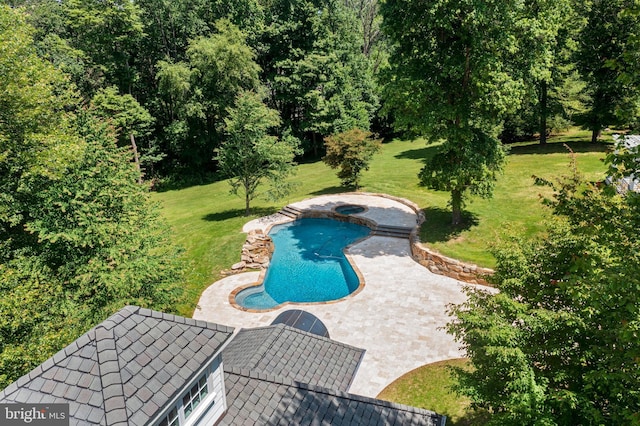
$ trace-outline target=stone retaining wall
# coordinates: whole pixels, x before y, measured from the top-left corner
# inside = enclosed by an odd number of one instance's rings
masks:
[[[494,274],[493,269],[483,268],[473,264],[468,264],[442,255],[432,251],[422,245],[414,234],[411,243],[412,257],[419,263],[434,273],[472,284],[491,285],[485,278]]]

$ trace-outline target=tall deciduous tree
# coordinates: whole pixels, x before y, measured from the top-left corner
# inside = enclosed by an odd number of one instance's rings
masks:
[[[613,124],[627,123],[637,117],[640,94],[638,79],[627,77],[636,74],[640,45],[637,41],[640,33],[640,21],[631,13],[625,13],[632,8],[630,2],[623,0],[594,0],[584,4],[584,13],[588,20],[579,37],[579,47],[576,57],[578,68],[588,85],[587,89],[592,96],[586,124],[592,133],[592,142],[596,142],[604,128]]]
[[[246,43],[246,37],[236,26],[225,20],[221,20],[215,25],[219,32],[209,37],[201,37],[191,41],[186,53],[189,61],[173,63],[166,61],[159,61],[157,77],[162,104],[172,119],[167,125],[168,148],[179,165],[186,168],[197,167],[202,169],[210,165],[211,153],[221,142],[223,135],[224,120],[227,115],[227,110],[240,92],[257,88],[259,84],[258,74],[260,69],[255,62],[255,53]]]
[[[426,136],[430,142],[443,141],[438,154],[430,160],[420,174],[423,183],[435,189],[445,189],[451,192],[452,222],[455,226],[461,222],[461,211],[465,194],[469,191],[485,197],[491,196],[491,182],[502,166],[505,158],[496,134],[503,114],[518,105],[523,85],[514,75],[510,66],[518,52],[518,33],[523,30],[520,21],[523,11],[523,3],[506,0],[484,3],[467,0],[440,2],[425,0],[391,0],[382,4],[383,26],[394,47],[391,59],[391,77],[386,89],[386,105],[393,114],[397,129]]]
[[[290,127],[294,135],[309,142],[307,149],[317,155],[322,143],[322,137],[356,127],[368,129],[372,117],[378,106],[378,99],[369,61],[362,52],[357,30],[358,26],[353,10],[347,10],[340,0],[276,0],[265,6],[265,27],[260,40],[258,61],[262,68],[263,79],[271,91],[269,101],[271,105],[280,112],[285,127]]]
[[[322,160],[333,169],[339,168],[337,175],[341,180],[342,184],[346,186],[353,186],[357,190],[360,185],[361,173],[369,169],[369,164],[374,154],[381,150],[381,140],[372,138],[373,134],[370,132],[355,128],[344,132],[330,136],[325,138],[326,155]]]
[[[571,0],[536,0],[525,3],[525,8],[519,24],[523,29],[520,41],[522,48],[528,54],[520,56],[524,73],[523,79],[535,88],[537,96],[537,107],[538,129],[541,144],[545,144],[548,128],[547,120],[551,113],[549,92],[555,88],[555,81],[560,75],[557,71],[562,62],[562,53],[571,41],[569,37],[574,35],[565,30],[576,28],[575,22],[580,21],[574,12]]]
[[[474,370],[456,372],[460,381],[459,391],[470,397],[474,405],[491,410],[491,425],[561,425],[594,424],[629,425],[638,423],[640,400],[637,384],[640,380],[640,272],[639,245],[640,205],[634,196],[624,198],[587,185],[574,175],[556,184],[556,197],[549,202],[555,215],[546,235],[539,241],[515,241],[498,251],[496,277],[498,292],[491,294],[479,290],[471,291],[468,302],[455,307],[452,312],[457,318],[448,325],[471,359]]]
[[[270,135],[269,131],[278,127],[281,121],[277,111],[269,108],[262,101],[262,97],[254,92],[243,92],[237,96],[234,108],[228,108],[228,116],[225,120],[226,139],[216,151],[216,158],[221,173],[230,178],[231,190],[236,195],[242,192],[245,200],[245,215],[250,215],[250,202],[259,195],[258,186],[266,180],[271,185],[266,193],[267,197],[276,199],[287,194],[291,187],[284,179],[294,171],[294,158],[298,151],[298,139],[286,134],[281,140],[276,136]]]
[[[113,85],[117,85],[122,93],[132,93],[134,84],[137,79],[138,71],[134,63],[134,59],[144,36],[144,25],[141,19],[141,11],[137,4],[128,0],[65,0],[62,4],[66,18],[66,22],[72,46],[82,51],[88,59],[87,67],[92,74],[91,79],[96,86],[92,89]],[[94,93],[86,93],[89,97]]]

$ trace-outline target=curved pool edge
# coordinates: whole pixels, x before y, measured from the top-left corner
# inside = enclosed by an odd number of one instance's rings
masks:
[[[371,234],[349,245],[344,248],[343,253],[348,262],[352,268],[359,282],[358,287],[352,292],[341,298],[328,301],[314,302],[285,302],[270,308],[260,309],[246,308],[237,303],[235,299],[236,295],[247,288],[256,287],[263,285],[267,269],[261,270],[257,281],[239,286],[230,292],[228,300],[231,306],[241,311],[252,313],[260,313],[273,312],[289,305],[297,306],[318,305],[325,305],[337,303],[351,298],[357,295],[364,289],[365,285],[364,277],[348,250],[352,247],[370,238]]]

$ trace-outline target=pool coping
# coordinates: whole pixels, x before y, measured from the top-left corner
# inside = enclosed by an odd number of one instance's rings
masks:
[[[276,221],[269,223],[263,231],[267,236],[272,227],[305,218],[325,218],[365,226],[370,229],[370,234],[348,245],[343,249],[343,253],[357,277],[359,284],[355,290],[347,295],[341,298],[328,301],[314,302],[285,302],[277,305],[271,308],[263,309],[254,309],[244,307],[237,303],[235,299],[238,293],[248,288],[262,286],[268,269],[261,269],[258,279],[254,282],[240,286],[233,290],[228,296],[230,305],[239,310],[252,313],[262,313],[275,311],[289,305],[297,306],[320,305],[325,305],[337,303],[348,299],[354,297],[363,290],[366,284],[363,275],[348,250],[355,245],[360,243],[372,237],[371,233],[374,229],[371,225],[357,222],[351,219],[355,214],[346,215],[335,212],[335,207],[329,216],[325,216],[327,211],[319,210],[305,210],[295,219],[288,218],[280,222]],[[375,221],[364,218],[359,218],[371,222],[376,226]],[[365,213],[369,208],[364,206],[366,210],[357,214]],[[321,213],[321,217],[316,215]],[[271,259],[272,253],[269,254]]]

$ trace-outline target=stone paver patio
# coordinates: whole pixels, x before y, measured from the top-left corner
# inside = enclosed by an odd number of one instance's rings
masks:
[[[245,312],[233,307],[229,301],[229,294],[237,287],[257,281],[259,272],[249,272],[231,276],[214,283],[204,291],[194,314],[194,318],[228,325],[239,329],[269,325],[280,312],[289,309],[303,309],[317,316],[327,327],[332,339],[365,349],[366,353],[350,389],[351,393],[374,397],[389,384],[402,375],[425,364],[464,356],[456,342],[442,328],[449,320],[446,311],[448,303],[462,303],[466,298],[462,291],[464,283],[432,273],[411,258],[409,239],[374,236],[350,247],[349,254],[364,278],[365,286],[361,292],[336,303],[296,305],[288,304],[274,311],[258,313]],[[292,204],[296,209],[330,210],[340,204],[359,204],[367,206],[368,210],[361,214],[381,225],[402,226],[416,226],[417,214],[411,207],[398,201],[376,195],[356,194],[341,194],[319,197]],[[267,227],[270,223],[288,220],[278,215],[249,222],[243,231]]]

